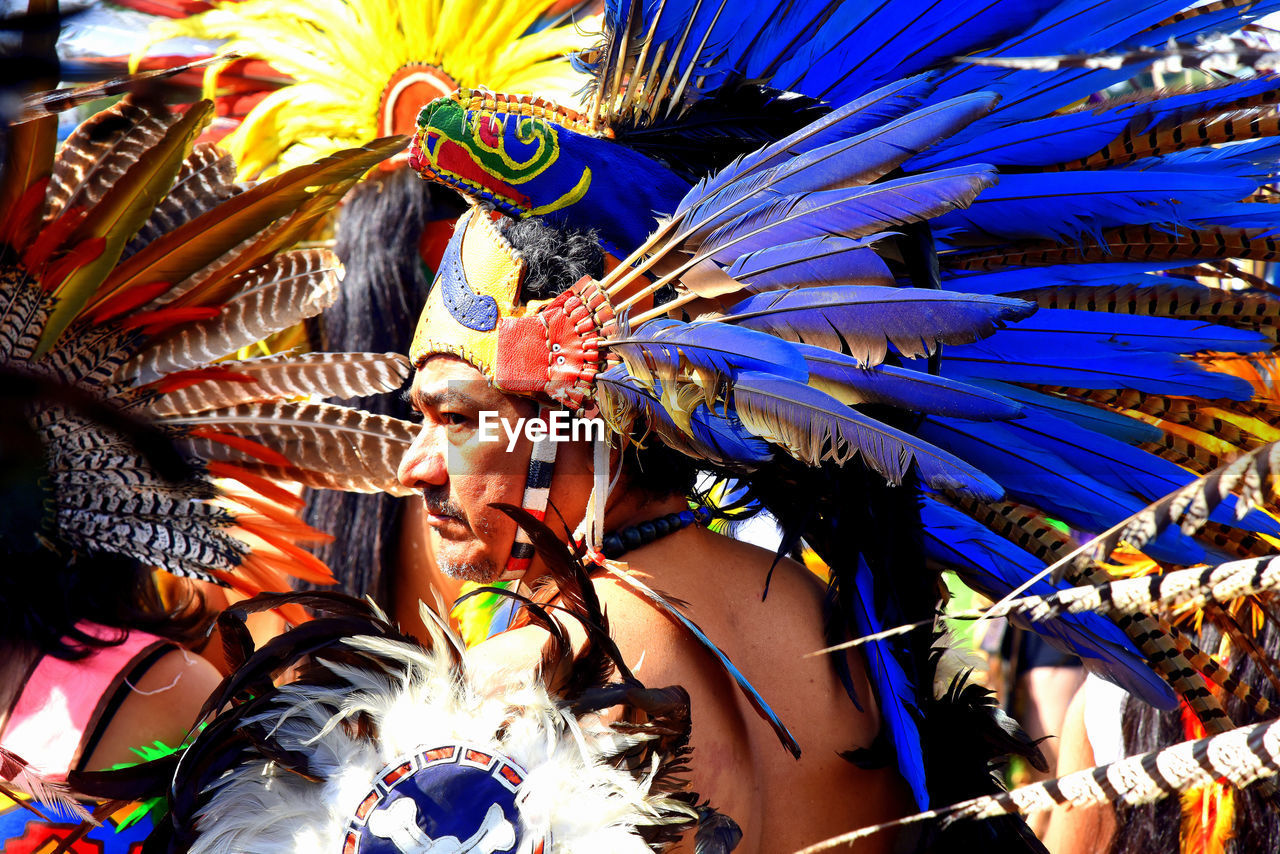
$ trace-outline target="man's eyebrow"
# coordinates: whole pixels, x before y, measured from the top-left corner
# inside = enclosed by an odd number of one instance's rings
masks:
[[[477,400],[468,394],[452,389],[445,389],[441,391],[423,393],[415,387],[402,394],[406,402],[418,409],[437,408],[448,405],[476,408],[480,405]]]

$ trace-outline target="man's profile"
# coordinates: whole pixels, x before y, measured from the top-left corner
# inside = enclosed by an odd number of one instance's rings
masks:
[[[693,722],[692,787],[743,828],[741,851],[790,851],[854,827],[895,817],[910,811],[910,794],[891,762],[860,768],[841,755],[873,750],[880,728],[880,713],[872,701],[855,706],[830,659],[803,657],[823,645],[823,583],[798,564],[691,524],[666,520],[688,513],[696,461],[651,443],[649,448],[613,454],[616,480],[604,512],[604,531],[636,545],[620,556],[630,569],[681,606],[758,689],[799,742],[803,754],[795,760],[735,688],[732,678],[686,629],[617,580],[597,579],[596,587],[623,657],[649,685],[681,684],[690,693]],[[528,419],[551,408],[527,396],[500,392],[453,337],[436,342],[430,301],[416,340],[417,369],[409,397],[424,422],[399,471],[403,484],[422,493],[441,569],[460,578],[491,583],[504,575],[517,534],[515,522],[495,505],[521,505],[534,444],[522,434],[511,450],[482,431],[481,421]],[[563,235],[534,220],[505,229],[525,271],[519,302],[554,299],[583,276],[600,276],[601,255],[584,235]],[[567,532],[585,519],[595,480],[590,443],[559,443],[548,485],[546,515],[551,528]],[[501,634],[473,649],[474,656],[494,671],[537,666],[547,635],[540,628],[530,627]],[[482,211],[461,226],[450,249],[481,271],[489,260],[478,250],[501,252],[503,236]],[[874,697],[860,656],[851,656],[848,670],[856,697]],[[873,838],[862,851],[889,850],[890,836]],[[543,570],[536,559],[523,579],[534,583]],[[772,570],[768,600],[760,595]],[[472,288],[463,263],[463,286]]]

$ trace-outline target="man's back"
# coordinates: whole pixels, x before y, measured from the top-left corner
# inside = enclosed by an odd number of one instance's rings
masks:
[[[767,600],[760,600],[773,556],[765,551],[698,528],[689,528],[625,555],[628,565],[657,590],[684,604],[681,609],[720,647],[758,690],[799,742],[803,756],[794,760],[767,723],[759,717],[715,659],[682,627],[617,580],[597,579],[596,587],[624,660],[646,684],[655,687],[678,684],[690,693],[693,725],[692,782],[699,795],[739,823],[745,834],[737,852],[783,854],[847,830],[909,813],[910,796],[890,755],[886,768],[864,771],[840,756],[839,752],[871,747],[880,727],[880,716],[860,656],[849,659],[861,710],[848,698],[828,658],[802,656],[822,647],[821,582],[791,560],[777,565]],[[482,644],[476,651],[494,663],[511,666],[526,652],[537,654],[544,637],[540,629],[522,629]],[[872,836],[858,852],[888,851],[892,837]],[[691,839],[680,850],[693,851]]]

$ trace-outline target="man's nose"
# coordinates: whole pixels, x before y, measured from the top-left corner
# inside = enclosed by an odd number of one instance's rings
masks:
[[[445,442],[442,428],[432,425],[424,425],[402,458],[397,473],[399,481],[408,488],[419,489],[427,485],[441,485],[447,482],[448,474],[444,447]]]

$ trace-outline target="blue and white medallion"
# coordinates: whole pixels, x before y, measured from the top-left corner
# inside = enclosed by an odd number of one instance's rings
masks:
[[[545,840],[525,839],[515,801],[516,792],[526,773],[510,760],[489,750],[463,744],[449,744],[418,750],[385,766],[348,824],[342,854],[544,854]]]

